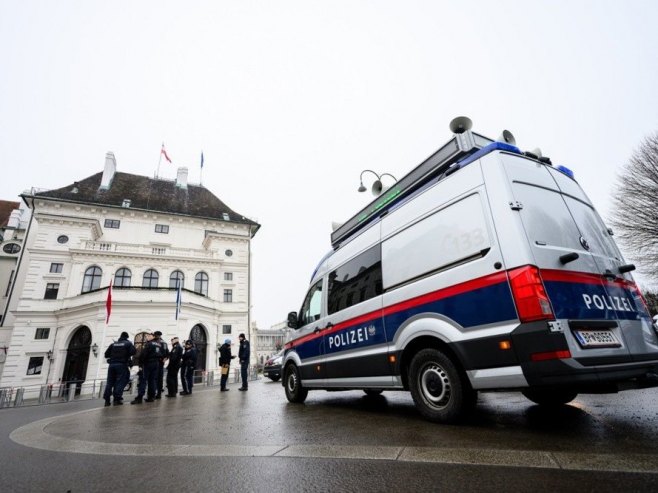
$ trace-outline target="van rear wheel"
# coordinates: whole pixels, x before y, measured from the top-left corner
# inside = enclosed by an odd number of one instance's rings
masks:
[[[526,398],[539,405],[548,406],[557,406],[566,404],[574,400],[578,395],[576,391],[565,389],[526,389],[521,392]]]
[[[284,381],[285,391],[288,401],[295,403],[303,403],[308,395],[308,390],[304,389],[301,383],[301,378],[298,369],[295,364],[291,364],[286,367]]]
[[[409,370],[409,387],[416,406],[421,414],[428,420],[440,423],[452,423],[458,420],[468,408],[473,407],[477,399],[477,395],[468,382],[463,379],[453,361],[440,350],[428,348],[420,351],[413,357]]]

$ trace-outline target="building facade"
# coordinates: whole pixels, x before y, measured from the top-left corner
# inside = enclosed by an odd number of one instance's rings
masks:
[[[281,322],[270,327],[270,329],[260,329],[256,328],[254,331],[257,351],[256,352],[257,359],[256,364],[263,365],[268,358],[282,349],[291,330],[287,325],[287,322]]]
[[[117,172],[114,154],[107,153],[104,171],[57,190],[23,194],[23,200],[32,213],[22,257],[19,261],[5,318],[0,329],[0,340],[7,340],[6,361],[0,367],[0,386],[11,387],[88,381],[105,376],[107,365],[102,353],[125,330],[139,344],[148,332],[160,330],[166,342],[176,335],[182,340],[193,339],[199,351],[197,370],[217,368],[218,343],[228,337],[236,341],[239,333],[250,331],[251,240],[259,228],[257,223],[233,211],[204,187],[187,183],[187,168],[179,168],[176,182]]]

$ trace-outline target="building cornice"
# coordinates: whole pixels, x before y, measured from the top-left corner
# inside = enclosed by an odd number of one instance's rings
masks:
[[[35,210],[34,216],[37,222],[49,222],[58,224],[79,225],[88,226],[92,233],[93,240],[96,240],[102,236],[102,230],[98,219],[88,218],[76,216],[52,214],[53,213],[36,212]]]

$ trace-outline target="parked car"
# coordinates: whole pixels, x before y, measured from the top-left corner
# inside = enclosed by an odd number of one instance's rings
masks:
[[[264,366],[263,372],[264,376],[268,377],[274,382],[278,381],[281,377],[281,369],[283,354],[283,350],[278,353],[267,360]]]

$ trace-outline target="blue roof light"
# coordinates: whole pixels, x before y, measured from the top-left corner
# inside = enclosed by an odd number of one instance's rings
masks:
[[[566,167],[561,165],[558,165],[556,169],[566,175],[573,179],[575,179],[573,171]]]

